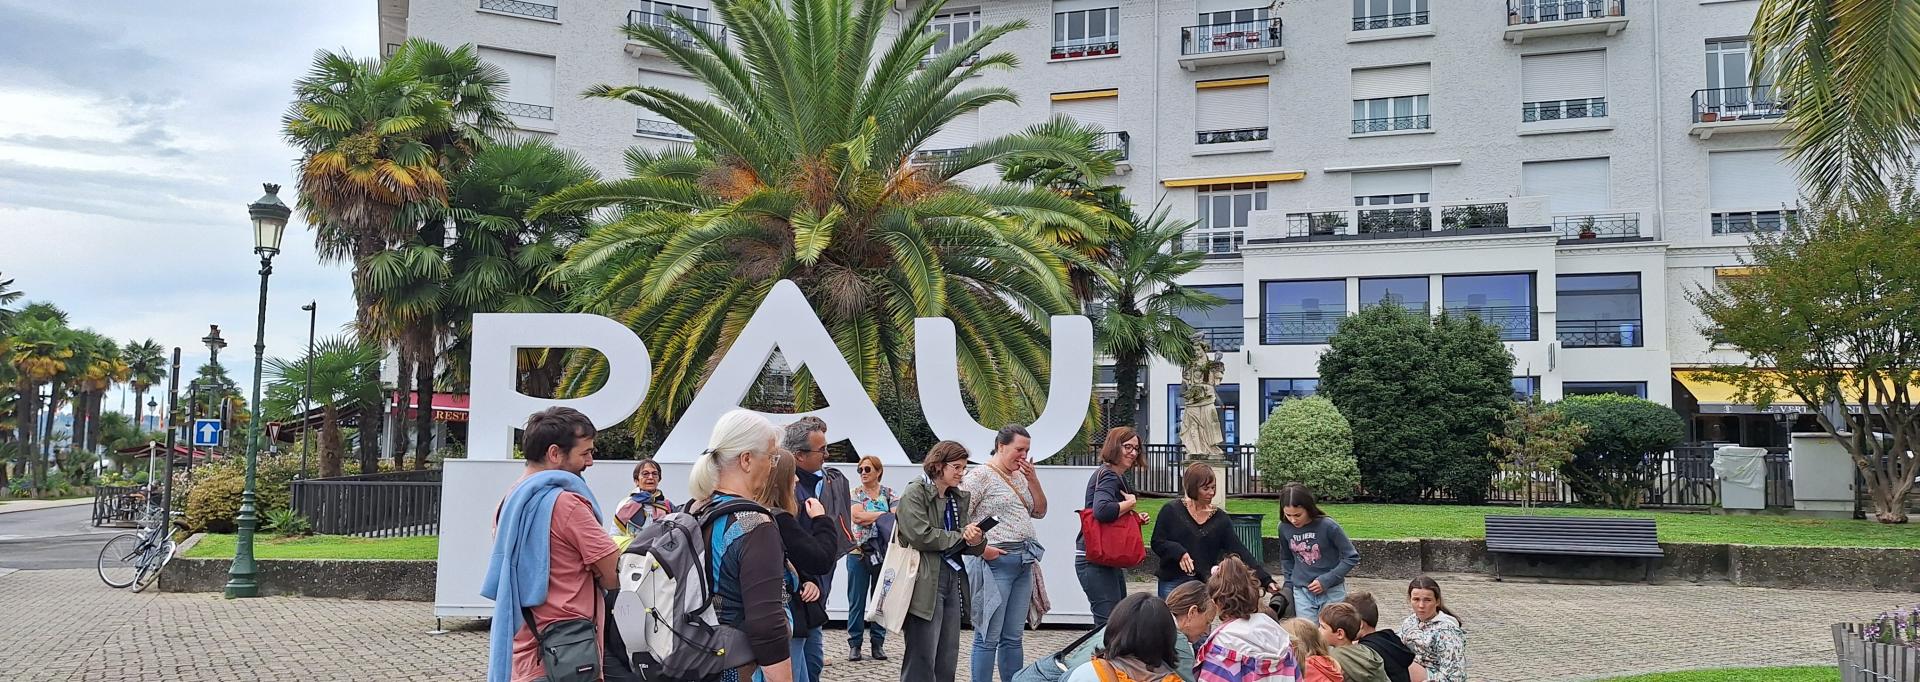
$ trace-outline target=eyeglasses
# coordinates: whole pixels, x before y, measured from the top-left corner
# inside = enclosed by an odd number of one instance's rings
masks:
[[[871,467],[867,466],[858,466],[858,472],[862,474],[871,473],[875,470]]]
[[[640,477],[647,477],[658,478],[662,475],[659,471],[651,470],[646,470],[639,473]]]

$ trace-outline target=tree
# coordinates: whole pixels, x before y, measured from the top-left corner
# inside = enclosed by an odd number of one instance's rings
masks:
[[[127,380],[134,393],[134,426],[143,432],[148,429],[145,419],[145,403],[147,391],[168,378],[169,364],[163,347],[151,338],[140,342],[128,341],[121,354],[127,366]]]
[[[1582,446],[1588,426],[1572,421],[1556,407],[1544,404],[1536,396],[1524,401],[1515,402],[1503,418],[1501,432],[1490,435],[1489,441],[1492,448],[1502,454],[1502,475],[1497,478],[1496,485],[1504,489],[1522,492],[1522,508],[1531,508],[1533,499],[1534,482],[1559,470],[1573,458],[1574,450]]]
[[[1355,458],[1353,432],[1349,422],[1328,399],[1318,396],[1282,401],[1260,427],[1256,464],[1263,480],[1272,486],[1287,482],[1301,482],[1322,499],[1348,499],[1359,489],[1360,475]]]
[[[1511,375],[1513,359],[1500,340],[1498,329],[1472,316],[1439,315],[1430,320],[1393,304],[1371,306],[1343,320],[1319,361],[1320,395],[1327,397],[1352,424],[1358,465],[1366,493],[1396,501],[1414,501],[1438,492],[1468,504],[1482,501],[1495,466],[1487,441],[1511,401]]]
[[[91,453],[97,451],[100,435],[98,420],[103,410],[105,394],[116,384],[126,381],[130,370],[121,356],[120,345],[112,339],[89,330],[78,331],[79,341],[78,348],[79,371],[72,378],[72,392],[75,396],[76,437],[75,446]]]
[[[1786,119],[1793,124],[1787,135],[1805,183],[1821,199],[1862,200],[1886,193],[1888,170],[1906,165],[1920,140],[1920,43],[1920,16],[1911,0],[1763,0],[1752,28],[1754,43],[1754,83],[1771,82],[1787,105]]]
[[[1561,468],[1563,480],[1583,502],[1614,508],[1634,508],[1638,506],[1650,484],[1660,473],[1658,455],[1669,451],[1683,441],[1685,434],[1684,419],[1670,407],[1632,396],[1604,394],[1573,396],[1560,402],[1558,408],[1569,420],[1587,427],[1582,444],[1574,450],[1574,457]]]
[[[1762,406],[1790,397],[1825,408],[1814,413],[1821,428],[1845,447],[1864,480],[1878,520],[1887,524],[1907,521],[1905,498],[1920,470],[1920,460],[1910,452],[1920,445],[1920,407],[1915,385],[1920,376],[1920,200],[1908,178],[1887,195],[1851,204],[1812,202],[1778,234],[1755,233],[1751,241],[1751,276],[1721,280],[1716,290],[1697,288],[1688,295],[1706,319],[1703,331],[1747,355],[1745,364],[1716,366],[1710,375],[1737,388],[1736,399]]]
[[[629,154],[630,179],[579,185],[545,199],[532,214],[537,219],[557,210],[626,209],[571,250],[561,273],[584,309],[623,319],[653,348],[657,381],[642,408],[651,425],[666,423],[686,408],[716,357],[777,280],[797,282],[870,395],[882,373],[910,368],[914,317],[946,317],[956,324],[962,382],[987,424],[1031,418],[1044,399],[1047,348],[1044,316],[1077,312],[1066,271],[1086,259],[1051,235],[1069,231],[1090,240],[1104,240],[1100,210],[1043,188],[1013,184],[970,189],[955,180],[961,173],[1019,155],[1049,156],[1080,165],[1091,178],[1112,170],[1073,141],[1023,133],[987,140],[944,160],[915,159],[915,151],[955,117],[1016,98],[1007,88],[971,85],[974,75],[1015,65],[1012,54],[978,55],[988,44],[1025,24],[986,26],[921,67],[921,60],[942,34],[926,30],[943,3],[927,3],[895,28],[887,0],[721,1],[714,8],[730,28],[728,40],[716,39],[683,17],[668,15],[678,28],[627,25],[627,36],[660,51],[701,81],[715,99],[651,86],[596,86],[587,93],[648,108],[696,136],[693,152]],[[605,377],[603,359],[575,353],[561,393],[587,392]],[[796,407],[808,410],[818,399],[805,372],[796,377]],[[882,28],[895,37],[880,45]]]
[[[357,342],[350,337],[332,337],[317,342],[313,354],[291,361],[279,358],[268,359],[265,369],[266,387],[262,406],[269,414],[284,415],[299,414],[304,408],[301,399],[310,366],[312,370],[311,400],[322,412],[318,447],[320,475],[326,477],[341,476],[345,451],[341,425],[343,411],[359,409],[363,424],[383,400],[382,387],[378,378],[380,354],[377,346]]]
[[[1133,238],[1115,243],[1107,260],[1107,276],[1099,287],[1102,303],[1097,319],[1096,336],[1098,351],[1115,359],[1116,403],[1131,412],[1138,403],[1139,373],[1149,358],[1159,358],[1178,365],[1192,360],[1194,329],[1179,316],[1183,310],[1209,309],[1225,303],[1220,297],[1180,284],[1179,279],[1197,269],[1204,261],[1204,253],[1176,248],[1195,223],[1170,217],[1163,207],[1134,230]]]
[[[9,334],[10,327],[18,312],[6,307],[15,303],[23,296],[23,292],[11,288],[15,280],[9,279],[0,279],[0,338],[3,338]]]
[[[45,304],[34,304],[23,310],[13,323],[13,334],[5,339],[6,360],[14,372],[16,397],[16,427],[20,433],[16,474],[34,477],[34,489],[40,488],[43,444],[37,442],[36,435],[40,426],[40,389],[56,382],[68,372],[75,353],[76,335],[65,326],[65,314]],[[53,410],[49,410],[46,418],[50,420]]]

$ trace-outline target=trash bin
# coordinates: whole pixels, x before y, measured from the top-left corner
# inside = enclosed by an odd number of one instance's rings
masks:
[[[1256,564],[1264,564],[1264,545],[1261,535],[1264,514],[1228,514],[1232,530],[1253,555]]]
[[[1723,509],[1761,510],[1766,506],[1766,485],[1765,458],[1766,452],[1764,448],[1727,445],[1716,449],[1713,464],[1714,473],[1720,484],[1720,504]]]

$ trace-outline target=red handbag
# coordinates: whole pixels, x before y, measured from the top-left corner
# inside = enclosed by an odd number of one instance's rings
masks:
[[[1114,521],[1103,523],[1095,518],[1093,509],[1079,509],[1082,537],[1087,561],[1096,565],[1121,568],[1130,568],[1144,561],[1146,552],[1142,535],[1143,522],[1139,513],[1131,512],[1122,513]]]

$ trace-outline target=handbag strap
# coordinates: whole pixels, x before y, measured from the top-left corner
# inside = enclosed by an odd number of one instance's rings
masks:
[[[997,466],[989,462],[986,467],[996,473],[1020,502],[1031,516],[1033,505],[1026,495],[1022,494],[1019,488],[1008,475]]]

